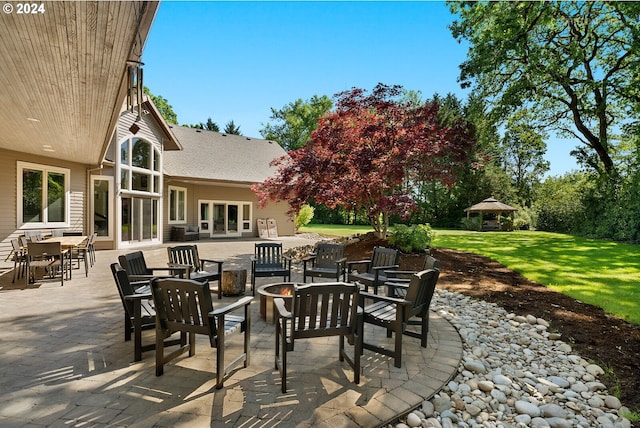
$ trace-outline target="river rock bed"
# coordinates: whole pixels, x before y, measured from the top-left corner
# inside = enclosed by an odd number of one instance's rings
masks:
[[[507,312],[497,305],[445,290],[436,290],[430,307],[456,327],[463,341],[463,356],[459,366],[457,376],[432,398],[423,402],[421,407],[386,427],[391,428],[420,427],[531,427],[539,428],[590,427],[631,427],[631,422],[622,416],[629,410],[598,381],[598,376],[604,373],[602,368],[573,353],[570,345],[562,341],[560,334],[548,330],[549,325],[545,320],[531,316],[519,316]]]

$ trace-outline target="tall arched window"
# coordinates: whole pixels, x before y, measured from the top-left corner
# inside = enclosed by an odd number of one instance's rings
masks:
[[[161,161],[161,153],[154,145],[143,139],[136,137],[132,137],[123,141],[120,145],[119,161],[120,185],[120,242],[134,242],[150,241],[159,239],[160,201],[162,186]]]

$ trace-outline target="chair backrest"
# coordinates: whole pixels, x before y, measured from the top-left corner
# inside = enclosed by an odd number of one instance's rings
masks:
[[[421,316],[427,313],[434,293],[439,274],[439,270],[435,269],[430,269],[415,273],[412,277],[407,290],[406,300],[413,302],[408,310],[405,310],[405,321],[416,315]]]
[[[131,253],[119,256],[118,259],[120,264],[127,274],[131,276],[136,275],[148,275],[153,274],[147,267],[143,252],[141,251],[136,251]]]
[[[432,256],[431,255],[427,255],[424,260],[423,267],[422,271],[423,270],[435,269],[438,270],[440,269],[440,265],[439,261]]]
[[[16,253],[20,253],[22,250],[22,248],[18,239],[12,239],[11,242],[12,248],[15,254]]]
[[[135,294],[134,288],[131,285],[126,271],[122,267],[119,263],[112,263],[110,266],[114,280],[115,282],[125,310],[130,316],[134,316],[130,312],[125,300],[125,296],[129,296]]]
[[[178,245],[180,246],[167,247],[169,263],[174,264],[187,265],[192,267],[194,272],[199,272],[201,265],[198,253],[197,245]]]
[[[353,334],[356,323],[356,318],[358,307],[359,287],[352,283],[334,282],[332,283],[324,283],[308,284],[294,287],[292,306],[293,321],[291,325],[291,338],[304,338]]]
[[[369,273],[372,273],[374,267],[393,266],[398,264],[400,254],[398,250],[394,249],[387,248],[381,247],[374,247],[374,248],[369,269]]]
[[[344,245],[340,244],[330,243],[319,243],[316,248],[315,255],[316,253],[315,266],[321,268],[330,268],[332,269],[336,267],[336,262],[344,257]]]
[[[18,237],[20,243],[23,248],[26,248],[29,241],[27,237],[28,236],[22,235]]]
[[[283,266],[282,243],[256,243],[254,256],[256,266],[266,268],[270,267],[279,268]]]
[[[59,258],[63,257],[62,256],[61,242],[51,242],[41,241],[39,242],[29,242],[27,248],[27,254],[30,259],[46,257],[52,257],[54,256]]]
[[[216,328],[214,317],[209,317],[208,313],[212,311],[212,305],[211,294],[208,281],[202,283],[190,279],[156,278],[151,281],[153,299],[156,311],[156,323],[166,333],[178,331],[190,332],[198,334],[205,334],[209,336],[212,346],[215,346]]]

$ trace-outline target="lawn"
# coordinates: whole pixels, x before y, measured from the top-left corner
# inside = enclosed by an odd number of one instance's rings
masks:
[[[433,247],[448,248],[485,255],[530,279],[584,302],[603,308],[606,312],[616,315],[633,323],[640,325],[640,246],[588,239],[563,234],[528,231],[504,232],[474,232],[450,230],[436,230],[436,237],[433,243]],[[309,225],[300,231],[342,236],[367,232],[373,230],[368,226]]]

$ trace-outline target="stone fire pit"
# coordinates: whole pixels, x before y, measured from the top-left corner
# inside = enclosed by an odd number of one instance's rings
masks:
[[[266,322],[271,324],[275,322],[276,318],[276,313],[275,306],[273,302],[273,298],[284,298],[285,302],[285,307],[289,310],[291,310],[291,306],[293,293],[293,289],[296,283],[286,282],[288,283],[280,283],[268,284],[258,288],[258,292],[260,295],[260,316]]]

